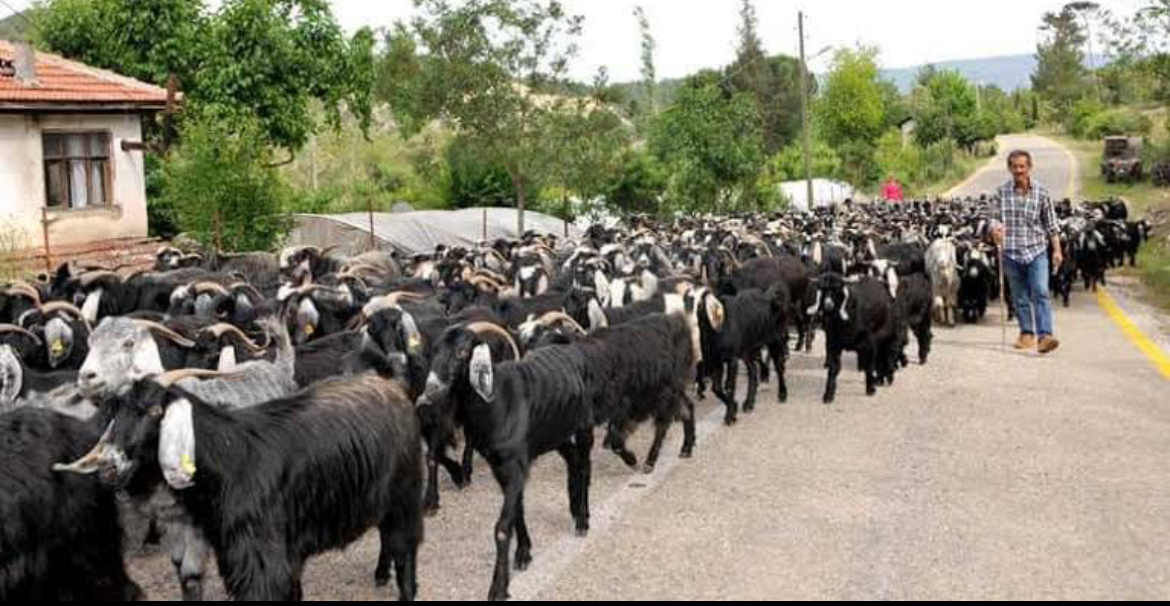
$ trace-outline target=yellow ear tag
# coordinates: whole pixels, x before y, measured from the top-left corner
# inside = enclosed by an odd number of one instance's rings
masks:
[[[314,325],[310,324],[305,326],[305,332],[307,336],[311,336],[316,333],[316,328]]]
[[[408,340],[408,350],[414,351],[421,347],[421,340],[416,336],[411,336]]]
[[[180,460],[180,467],[183,472],[191,476],[193,476],[196,472],[196,467],[190,454],[182,454]]]
[[[62,354],[65,350],[65,344],[59,340],[55,340],[51,345],[51,352],[54,354]]]

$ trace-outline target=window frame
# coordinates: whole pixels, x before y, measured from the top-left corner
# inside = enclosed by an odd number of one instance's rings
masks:
[[[114,135],[110,129],[79,129],[56,128],[41,130],[42,171],[44,186],[44,207],[53,212],[80,212],[113,209],[116,205],[113,193],[114,189],[114,173],[113,169],[114,155]],[[104,161],[102,172],[102,200],[95,202],[87,199],[87,206],[79,208],[73,206],[73,181],[70,163],[79,160],[85,162],[85,186],[88,198],[92,196],[93,188],[93,161]],[[65,152],[66,142],[69,137],[83,137],[87,138],[93,135],[105,135],[104,155],[94,155],[88,151],[82,156],[70,156]],[[58,205],[52,205],[49,179],[51,163],[57,165],[55,169],[62,172],[65,186],[62,203]],[[48,137],[60,137],[62,144],[62,153],[50,157],[48,151]]]

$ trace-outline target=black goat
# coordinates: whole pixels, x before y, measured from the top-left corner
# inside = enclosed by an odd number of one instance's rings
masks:
[[[213,546],[225,587],[235,600],[301,600],[301,576],[307,558],[349,545],[373,525],[379,528],[382,546],[374,578],[379,586],[388,583],[393,564],[401,599],[410,600],[416,595],[416,551],[424,536],[421,509],[422,461],[418,423],[411,403],[398,384],[375,375],[330,381],[292,397],[236,411],[225,411],[207,404],[182,389],[168,386],[181,373],[137,382],[130,392],[112,401],[113,421],[91,452],[70,465],[56,466],[57,471],[87,474],[97,472],[120,487],[139,482],[160,483],[165,480],[192,521]]]
[[[931,350],[933,336],[932,332],[933,316],[931,312],[933,303],[933,291],[929,280],[924,273],[916,273],[901,278],[894,306],[894,313],[899,331],[897,352],[898,356],[897,363],[904,367],[910,365],[904,352],[909,340],[907,332],[912,331],[915,335],[918,347],[918,358],[921,365],[927,364]]]
[[[891,384],[895,373],[892,363],[897,359],[898,329],[893,309],[893,300],[887,287],[875,278],[863,278],[853,283],[837,274],[825,274],[820,278],[816,305],[808,311],[821,315],[826,334],[826,353],[828,369],[828,380],[823,400],[825,404],[832,404],[836,398],[837,381],[842,366],[841,359],[843,352],[848,350],[857,352],[860,366],[866,377],[866,395],[876,395],[877,385],[884,379]]]
[[[128,577],[123,564],[122,542],[123,537],[114,490],[101,484],[96,478],[76,476],[61,477],[50,470],[55,463],[80,457],[98,439],[106,419],[97,419],[84,423],[45,410],[23,409],[0,415],[0,457],[5,463],[0,478],[0,583],[0,602],[83,600],[88,601],[132,601],[144,597],[140,588]]]
[[[771,286],[766,292],[756,289],[745,290],[734,296],[721,299],[721,309],[710,309],[711,301],[704,302],[698,321],[701,330],[703,351],[702,374],[712,379],[714,393],[726,406],[725,424],[732,425],[738,421],[738,404],[735,397],[739,361],[744,360],[748,370],[748,393],[743,406],[744,412],[754,411],[760,376],[758,352],[765,347],[775,367],[778,381],[777,396],[780,403],[787,402],[788,394],[785,378],[786,344],[788,337],[787,317],[790,310],[790,299],[786,283],[782,281]]]
[[[504,494],[504,503],[495,530],[496,560],[489,600],[506,600],[510,576],[509,552],[513,533],[517,534],[516,569],[525,570],[531,562],[531,542],[524,516],[523,493],[531,463],[546,452],[557,451],[568,465],[570,509],[579,535],[587,534],[589,523],[588,497],[595,416],[586,385],[588,379],[585,357],[576,346],[555,346],[537,350],[521,361],[495,364],[491,348],[472,330],[449,331],[440,345],[426,389],[419,401],[419,408],[450,406],[463,427],[470,444],[488,461]]]

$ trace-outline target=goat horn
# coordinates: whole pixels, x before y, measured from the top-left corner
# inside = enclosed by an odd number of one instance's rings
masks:
[[[569,326],[583,335],[588,334],[577,321],[567,314],[563,312],[553,311],[543,315],[538,321],[541,325],[549,326],[558,321],[566,322]]]
[[[184,337],[173,330],[159,323],[145,320],[132,320],[136,325],[146,329],[173,342],[181,347],[189,349],[195,347],[196,343]]]
[[[25,296],[33,300],[35,305],[40,306],[41,302],[41,296],[39,291],[33,286],[25,282],[15,282],[7,289],[4,294],[13,295],[20,295]]]
[[[222,338],[225,334],[231,334],[237,336],[249,350],[255,353],[259,353],[265,350],[257,344],[240,329],[232,324],[224,323],[220,323],[203,329],[203,332],[207,332],[212,334],[218,339]]]
[[[517,361],[521,359],[520,351],[512,335],[498,325],[487,322],[477,322],[468,325],[465,327],[468,331],[481,336],[487,333],[495,334],[504,337],[511,348]]]
[[[235,291],[240,290],[253,297],[257,301],[263,301],[265,298],[254,286],[245,282],[242,282],[231,285],[230,290]]]
[[[193,289],[196,294],[205,294],[203,293],[211,292],[221,296],[230,297],[230,293],[227,288],[220,284],[212,282],[201,282],[194,285]]]
[[[46,315],[57,312],[61,312],[74,317],[84,322],[87,329],[92,332],[92,327],[89,322],[85,317],[82,311],[75,306],[67,302],[58,301],[47,303],[40,308],[42,315]]]
[[[24,335],[34,340],[38,347],[43,346],[43,341],[36,335],[27,329],[17,326],[9,324],[0,324],[0,334],[9,334],[11,333]]]
[[[202,379],[221,379],[241,376],[242,373],[229,373],[199,369],[182,369],[164,373],[156,378],[155,382],[165,389],[173,386],[177,383],[184,380],[193,378]]]

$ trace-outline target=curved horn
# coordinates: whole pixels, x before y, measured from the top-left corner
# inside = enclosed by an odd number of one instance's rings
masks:
[[[240,290],[254,298],[255,301],[262,301],[266,298],[252,285],[245,282],[240,282],[231,285],[229,290],[234,291]]]
[[[43,341],[36,335],[27,329],[17,326],[9,324],[0,324],[0,334],[18,334],[26,336],[34,340],[38,347],[43,346]]]
[[[229,373],[199,369],[182,369],[165,373],[155,378],[155,382],[165,389],[169,388],[181,381],[192,378],[203,379],[220,379],[236,377],[241,375],[241,373]]]
[[[206,328],[201,331],[210,333],[216,337],[216,339],[220,339],[226,334],[231,334],[237,337],[248,349],[254,353],[259,353],[266,350],[257,344],[240,329],[232,324],[220,323]]]
[[[371,316],[386,309],[400,306],[400,300],[405,299],[413,301],[420,301],[425,300],[425,296],[407,291],[398,291],[372,299],[363,309],[363,314],[367,316]]]
[[[545,314],[537,320],[541,325],[549,326],[558,321],[566,322],[569,326],[583,335],[587,334],[587,331],[583,329],[577,321],[566,313],[558,311],[553,311]]]
[[[87,329],[92,332],[92,327],[80,309],[67,302],[58,301],[48,303],[42,306],[40,310],[43,315],[47,315],[52,313],[59,312],[72,316],[84,323]]]
[[[159,323],[145,320],[140,320],[134,319],[133,323],[173,342],[181,347],[189,349],[195,347],[196,343],[184,337],[173,330]]]
[[[465,329],[477,335],[483,336],[486,333],[495,334],[504,337],[506,341],[510,346],[517,361],[521,360],[520,350],[511,334],[498,325],[487,322],[476,322],[466,326]]]
[[[194,285],[193,289],[196,294],[202,294],[210,292],[226,297],[230,297],[231,294],[228,289],[220,284],[212,282],[201,282]]]
[[[5,294],[12,295],[19,295],[27,297],[33,300],[35,305],[40,306],[42,301],[40,292],[33,286],[25,282],[15,282],[5,290]]]

